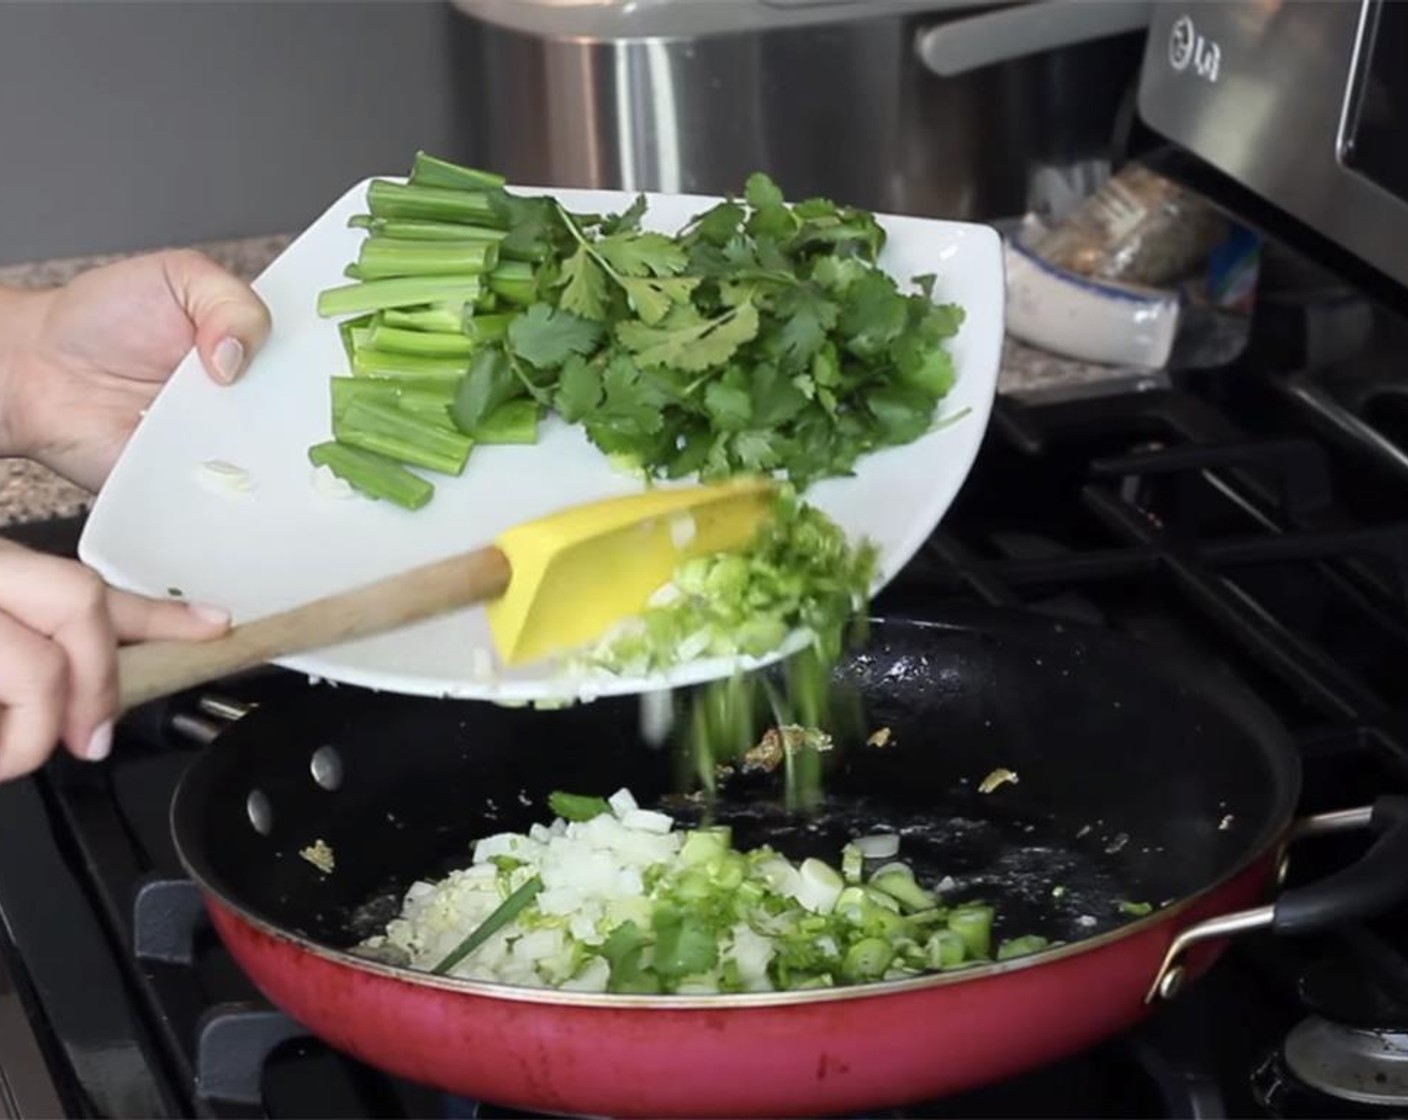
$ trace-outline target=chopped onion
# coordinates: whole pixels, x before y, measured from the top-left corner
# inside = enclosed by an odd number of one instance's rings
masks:
[[[199,465],[199,479],[208,489],[229,496],[244,496],[253,490],[253,481],[248,471],[238,466],[222,460],[208,460]]]
[[[622,788],[608,798],[608,803],[613,813],[619,818],[626,813],[639,807],[636,800],[628,789]]]
[[[355,496],[355,490],[343,479],[334,474],[326,465],[318,465],[313,472],[313,487],[321,496],[337,499],[346,499]]]
[[[656,811],[637,808],[626,812],[621,816],[621,823],[627,828],[658,834],[667,834],[673,827],[673,818],[665,814]]]
[[[800,881],[796,897],[798,902],[806,909],[818,914],[827,914],[833,910],[837,899],[845,885],[841,876],[825,862],[814,858],[807,858],[801,865],[799,876]]]
[[[899,852],[900,840],[898,834],[886,833],[884,834],[874,834],[857,838],[853,842],[866,859],[888,859],[893,857]]]

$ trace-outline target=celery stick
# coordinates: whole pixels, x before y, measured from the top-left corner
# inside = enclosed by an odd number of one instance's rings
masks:
[[[400,328],[387,325],[383,322],[374,325],[360,345],[387,352],[432,357],[457,357],[467,359],[475,348],[475,342],[463,332],[435,332]]]
[[[340,419],[354,399],[361,398],[439,419],[441,415],[449,422],[448,406],[452,401],[458,384],[453,382],[418,381],[367,377],[336,377],[331,379],[332,414],[335,421]]]
[[[503,403],[487,415],[472,433],[477,444],[533,444],[538,441],[539,405],[531,398],[521,397]]]
[[[397,276],[413,276],[479,274],[493,269],[498,262],[498,247],[494,241],[435,242],[404,240],[389,238],[368,238],[362,244],[358,261],[361,277],[368,280]]]
[[[362,398],[354,398],[335,427],[337,441],[382,454],[396,460],[451,475],[461,474],[473,441],[456,430],[448,430],[410,412]]]
[[[352,362],[352,374],[357,377],[391,377],[405,379],[456,382],[469,371],[469,357],[433,357],[385,351],[368,347],[357,349]]]
[[[349,363],[353,360],[356,350],[361,346],[366,344],[369,328],[375,319],[375,315],[369,314],[357,318],[345,320],[339,324],[339,331]]]
[[[349,218],[349,227],[367,230],[371,236],[413,241],[487,241],[500,242],[508,235],[506,230],[489,227],[437,221],[426,219],[396,219],[374,218],[366,213]]]
[[[437,303],[429,306],[408,308],[388,308],[382,314],[380,322],[391,328],[447,334],[460,333],[466,314],[467,303]]]
[[[504,187],[506,181],[504,177],[494,173],[467,167],[418,151],[414,159],[413,169],[410,178],[411,184],[481,191]]]
[[[480,277],[476,275],[404,277],[373,280],[324,290],[318,295],[317,310],[321,317],[353,315],[390,308],[439,303],[463,304],[477,299],[483,289]]]
[[[512,281],[532,282],[534,271],[530,264],[517,261],[503,261],[491,270],[491,277],[505,282]]]
[[[526,263],[515,261],[502,261],[487,276],[489,290],[512,303],[525,306],[532,303],[535,297],[535,286],[532,266]]]
[[[535,298],[533,282],[495,277],[491,275],[489,279],[490,286],[493,291],[507,301],[518,306],[528,306],[532,304]]]
[[[494,211],[486,193],[474,193],[461,190],[419,185],[403,185],[384,180],[374,180],[369,186],[367,194],[368,208],[374,218],[398,219],[402,218],[465,222],[469,224],[499,226],[503,224]]]
[[[515,317],[515,313],[498,313],[494,314],[466,315],[463,320],[462,331],[469,339],[477,343],[487,343],[505,338],[510,324]]]
[[[374,453],[333,441],[328,441],[311,447],[307,454],[314,466],[324,466],[357,490],[374,499],[384,499],[411,511],[421,509],[433,496],[434,486],[397,463]]]

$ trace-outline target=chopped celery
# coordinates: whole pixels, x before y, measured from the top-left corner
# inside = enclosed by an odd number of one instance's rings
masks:
[[[389,378],[338,377],[331,379],[332,415],[335,420],[340,419],[354,399],[360,398],[418,413],[431,414],[449,421],[448,406],[453,397],[455,385],[451,382],[417,381]]]
[[[362,398],[354,398],[335,426],[337,441],[378,453],[399,461],[450,475],[461,474],[473,441],[458,431],[440,426],[410,412]]]
[[[494,211],[488,193],[412,184],[400,184],[385,180],[372,180],[367,192],[368,208],[373,218],[408,218],[464,222],[468,224],[496,226],[502,224]]]
[[[434,357],[386,351],[364,347],[357,350],[352,361],[352,374],[357,377],[376,377],[445,382],[455,386],[468,372],[470,364],[468,357]]]
[[[480,191],[502,188],[507,181],[504,177],[495,173],[463,166],[431,155],[423,151],[417,151],[410,177],[410,183],[428,186]]]
[[[488,414],[472,432],[473,438],[480,444],[533,444],[537,442],[540,407],[535,401],[527,398],[518,398],[504,402]]]
[[[323,317],[354,315],[383,309],[441,302],[466,303],[478,298],[481,291],[481,278],[476,275],[401,277],[371,280],[323,290],[318,296],[317,313]]]
[[[451,357],[468,359],[474,348],[474,342],[461,332],[437,332],[400,328],[381,322],[372,325],[367,332],[363,344],[373,349],[389,352],[434,357]]]
[[[397,308],[388,308],[381,313],[380,322],[387,327],[441,334],[453,334],[461,331],[466,309],[472,301],[458,302],[440,302],[421,307]]]
[[[488,227],[421,219],[397,219],[375,218],[368,214],[358,214],[349,219],[349,227],[367,230],[370,236],[394,238],[409,241],[489,241],[500,242],[508,235],[506,230]]]
[[[480,274],[492,270],[498,262],[497,243],[490,241],[433,242],[376,237],[366,239],[362,244],[357,263],[361,278],[368,280],[392,277]]]
[[[996,955],[997,961],[1002,961],[1032,954],[1047,948],[1050,944],[1047,938],[1037,935],[1026,935],[1012,939],[1005,940],[999,944]]]
[[[333,441],[329,441],[310,447],[308,454],[313,466],[324,466],[357,490],[374,499],[384,499],[411,511],[419,509],[429,502],[434,492],[433,484],[421,478],[397,463],[374,453]]]
[[[893,898],[907,911],[914,912],[932,909],[936,901],[933,895],[919,887],[911,874],[902,873],[898,871],[891,871],[877,876],[871,880],[871,885]]]
[[[847,951],[842,963],[841,970],[844,977],[853,982],[859,982],[877,979],[882,976],[894,957],[894,950],[889,942],[880,938],[865,938],[851,945]]]
[[[962,938],[970,956],[985,959],[991,956],[991,932],[994,914],[992,907],[981,905],[968,905],[956,908],[950,912],[948,919],[948,928]]]
[[[731,843],[731,830],[725,826],[710,828],[703,828],[692,831],[686,837],[680,851],[680,860],[686,864],[701,864],[718,858],[728,851]]]
[[[516,315],[512,313],[466,315],[463,320],[462,329],[464,334],[474,342],[483,343],[501,340],[507,336],[508,327]]]
[[[598,796],[580,795],[555,790],[548,797],[549,808],[558,816],[569,821],[586,821],[602,814],[612,812],[606,799]]]
[[[929,968],[939,970],[951,969],[963,963],[967,955],[967,944],[959,934],[949,929],[940,929],[931,934],[925,946],[927,964]]]
[[[370,329],[376,318],[375,314],[368,314],[359,317],[345,320],[339,324],[339,332],[349,363],[353,359],[356,349],[365,344],[370,333]]]
[[[522,306],[532,304],[535,298],[536,285],[533,268],[527,262],[502,261],[486,275],[489,290],[511,303]]]

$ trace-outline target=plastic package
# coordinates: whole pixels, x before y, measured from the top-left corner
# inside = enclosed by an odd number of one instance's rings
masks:
[[[1136,163],[1127,165],[1058,223],[1048,226],[1031,215],[1007,242],[1008,332],[1022,341],[1057,354],[1092,362],[1161,370],[1175,360],[1185,367],[1223,363],[1233,358],[1245,341],[1259,257],[1259,239],[1223,216],[1203,198]]]

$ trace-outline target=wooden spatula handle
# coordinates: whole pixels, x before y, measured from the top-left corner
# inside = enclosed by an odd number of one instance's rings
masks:
[[[153,641],[119,649],[119,710],[238,672],[277,658],[378,634],[452,610],[501,596],[509,586],[510,570],[507,558],[498,548],[490,546],[402,573],[233,628],[225,636],[206,642]]]

